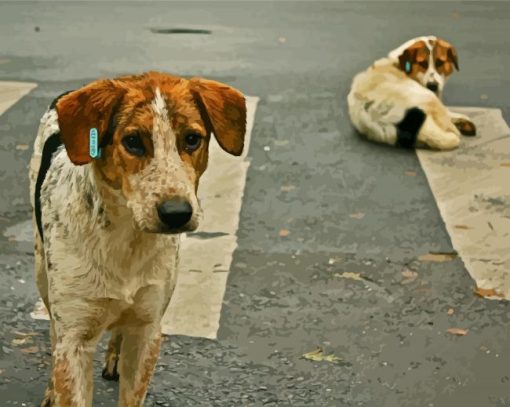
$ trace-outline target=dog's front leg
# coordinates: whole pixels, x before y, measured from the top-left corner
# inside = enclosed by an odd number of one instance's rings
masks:
[[[159,355],[161,340],[161,328],[159,323],[150,323],[146,325],[125,327],[122,331],[122,341],[119,365],[120,386],[119,407],[136,407],[143,406],[144,401],[150,380]]]
[[[51,406],[68,407],[92,407],[93,385],[93,357],[97,343],[103,330],[106,308],[100,301],[89,301],[77,299],[73,299],[52,304],[51,308],[54,330],[55,342],[52,359],[53,363],[51,392],[53,393],[51,399]]]

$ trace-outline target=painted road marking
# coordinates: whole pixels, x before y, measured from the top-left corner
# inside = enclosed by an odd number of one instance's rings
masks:
[[[0,81],[0,115],[2,114],[19,100],[38,85],[34,83],[22,82]]]
[[[479,136],[473,138],[463,137],[461,145],[458,149],[450,152],[437,152],[421,150],[417,153],[439,208],[454,247],[462,259],[469,273],[479,288],[486,289],[510,299],[510,129],[504,120],[500,109],[474,108],[452,108],[452,110],[468,115],[476,124]]]
[[[204,174],[200,184],[199,197],[204,213],[204,217],[199,229],[194,233],[182,238],[180,253],[180,266],[176,289],[162,322],[162,329],[164,334],[182,335],[211,338],[216,338],[225,290],[233,253],[237,246],[237,239],[236,235],[249,162],[247,158],[258,98],[254,97],[247,97],[247,128],[244,151],[241,157],[230,156],[221,149],[215,140],[211,138],[208,169]],[[9,229],[8,234],[20,240],[32,235],[26,233],[27,228],[32,229],[31,221],[25,221]],[[32,318],[48,320],[48,312],[40,299],[31,314]]]

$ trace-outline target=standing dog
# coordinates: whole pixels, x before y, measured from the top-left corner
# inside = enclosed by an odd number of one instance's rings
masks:
[[[371,67],[355,76],[348,97],[349,114],[354,127],[369,139],[378,142],[407,147],[426,147],[438,150],[447,150],[456,148],[460,141],[460,135],[473,136],[476,132],[475,126],[466,116],[451,112],[440,102],[445,83],[455,69],[459,69],[457,52],[451,44],[434,36],[413,38],[389,53],[388,57],[377,60]]]
[[[246,124],[246,109],[244,96],[236,90],[220,83],[197,78],[189,80],[150,71],[144,75],[123,77],[113,80],[99,80],[56,99],[42,118],[30,166],[30,183],[35,239],[35,269],[38,288],[50,315],[53,371],[42,406],[92,406],[92,363],[96,345],[105,330],[112,330],[103,376],[108,379],[120,379],[119,407],[142,406],[159,353],[161,334],[160,321],[174,290],[177,273],[179,233],[195,230],[201,216],[196,193],[200,177],[207,167],[208,145],[212,132],[225,152],[235,155],[242,154]]]

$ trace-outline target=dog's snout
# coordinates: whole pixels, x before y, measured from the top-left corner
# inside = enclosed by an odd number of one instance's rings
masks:
[[[428,82],[426,85],[427,88],[433,92],[437,92],[439,88],[439,84],[436,82]]]
[[[175,198],[164,202],[158,205],[157,209],[158,215],[162,223],[166,226],[171,229],[177,229],[182,227],[188,223],[192,216],[193,211],[191,206],[189,202],[185,200],[179,198]]]

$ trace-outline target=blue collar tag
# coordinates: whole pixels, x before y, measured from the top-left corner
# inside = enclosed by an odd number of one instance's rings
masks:
[[[97,128],[91,128],[89,134],[89,153],[90,157],[94,159],[102,157],[101,156],[101,150],[99,146],[98,133]]]
[[[411,63],[410,61],[406,61],[405,66],[405,71],[406,73],[410,73],[411,71]]]

